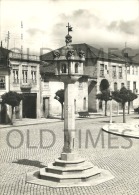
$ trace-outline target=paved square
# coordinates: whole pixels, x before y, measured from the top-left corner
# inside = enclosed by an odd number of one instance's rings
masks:
[[[76,120],[77,137],[75,142],[77,150],[82,157],[84,157],[100,168],[109,170],[115,177],[114,179],[96,186],[86,187],[58,188],[52,188],[26,183],[26,173],[39,170],[39,168],[45,167],[49,163],[54,161],[54,159],[59,157],[62,150],[63,142],[63,122],[59,122],[44,124],[33,125],[18,127],[0,129],[1,145],[0,150],[0,182],[0,188],[1,195],[49,195],[55,194],[64,195],[68,194],[75,195],[91,194],[96,195],[113,195],[139,195],[139,160],[138,156],[139,152],[139,141],[138,139],[122,137],[108,134],[100,130],[102,126],[108,122],[108,118],[96,118],[92,119]],[[115,121],[121,121],[123,117],[119,116],[114,118]],[[130,116],[127,120],[128,122],[130,118],[136,118],[135,120],[139,120],[135,116]],[[11,148],[14,146],[19,148]]]

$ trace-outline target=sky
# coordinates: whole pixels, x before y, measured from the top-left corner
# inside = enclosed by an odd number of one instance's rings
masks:
[[[8,30],[10,35],[9,44],[9,49],[16,47],[20,49],[22,44],[25,54],[28,47],[30,52],[40,54],[40,48],[46,48],[45,51],[49,50],[56,49],[65,45],[65,37],[67,33],[67,27],[68,21],[73,28],[73,31],[70,33],[72,37],[73,43],[86,43],[99,48],[124,48],[126,41],[126,46],[135,49],[139,49],[139,0],[0,0],[0,41],[2,39],[3,47],[7,47],[7,38]],[[21,34],[23,34],[23,39],[21,39]],[[22,22],[22,28],[21,28],[21,20]]]

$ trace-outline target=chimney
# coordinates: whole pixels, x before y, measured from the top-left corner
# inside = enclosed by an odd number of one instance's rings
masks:
[[[2,40],[1,42],[1,49],[2,47]]]

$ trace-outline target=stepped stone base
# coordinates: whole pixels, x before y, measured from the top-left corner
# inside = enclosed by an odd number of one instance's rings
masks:
[[[47,167],[40,169],[40,171],[28,173],[27,176],[27,182],[36,184],[41,185],[53,187],[66,187],[81,186],[85,186],[96,185],[114,178],[109,171],[101,169],[100,169],[96,166],[95,166],[90,162],[77,158],[79,159],[68,161],[66,160],[56,159],[54,163],[48,165]]]

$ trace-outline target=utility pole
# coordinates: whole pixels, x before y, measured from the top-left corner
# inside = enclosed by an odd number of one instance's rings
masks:
[[[21,55],[23,52],[23,22],[21,20]]]
[[[126,89],[128,87],[127,84],[128,83],[127,80],[127,69],[128,63],[128,59],[127,60],[126,58],[128,58],[128,54],[126,53],[126,54],[125,59],[125,68],[126,72],[125,70],[126,74]],[[125,44],[125,53],[126,51],[127,45],[126,41]]]
[[[9,48],[9,44],[10,34],[8,30],[7,39],[7,50]]]

